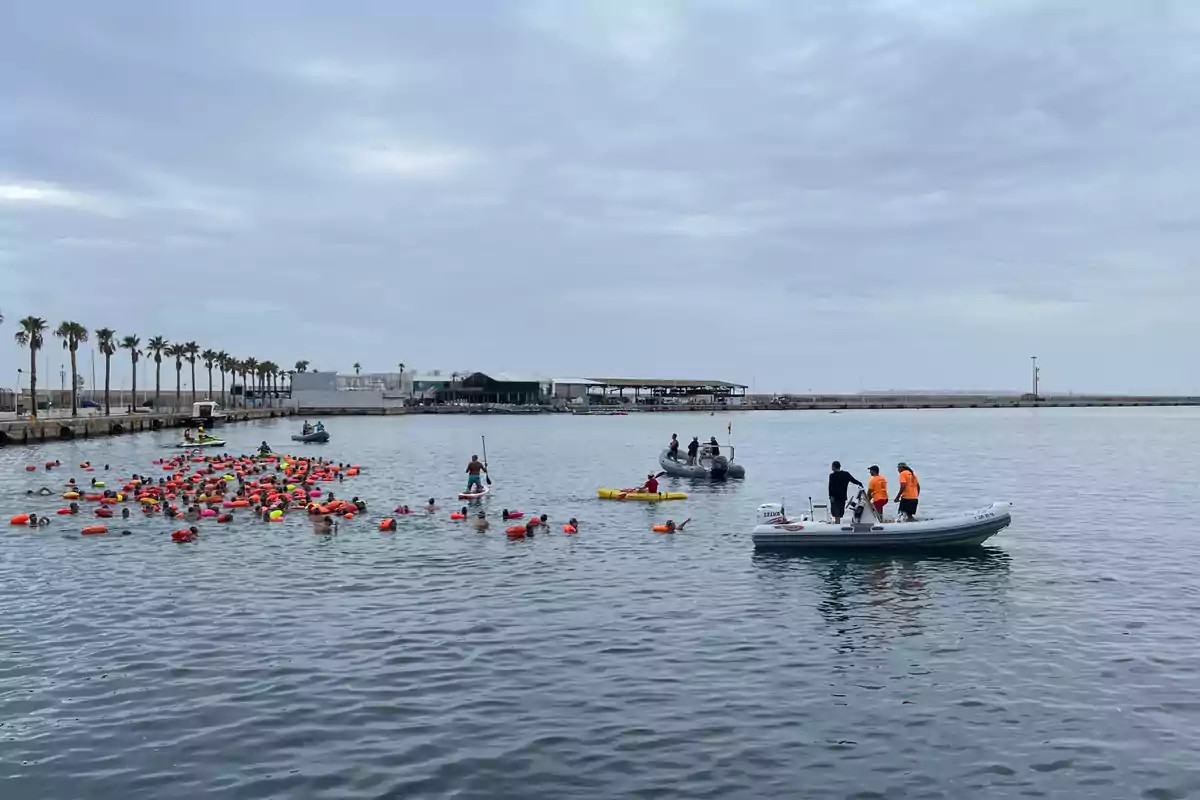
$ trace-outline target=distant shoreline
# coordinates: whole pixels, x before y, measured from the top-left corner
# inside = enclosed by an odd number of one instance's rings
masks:
[[[748,396],[745,402],[734,404],[709,403],[638,405],[592,405],[567,408],[561,405],[512,405],[478,404],[339,408],[335,407],[301,408],[297,413],[310,417],[419,415],[430,414],[549,414],[584,416],[612,416],[621,411],[630,414],[655,413],[779,411],[783,410],[808,411],[965,409],[970,408],[1055,408],[1200,406],[1200,396],[1122,396],[1050,395],[1035,399],[1016,396],[946,395],[782,395],[777,397]]]

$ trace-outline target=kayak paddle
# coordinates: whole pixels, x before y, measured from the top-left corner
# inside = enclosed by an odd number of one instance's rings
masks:
[[[482,447],[484,460],[485,478],[487,485],[492,485],[492,480],[489,473],[487,471],[487,464],[488,462],[486,446],[486,436],[481,436]]]

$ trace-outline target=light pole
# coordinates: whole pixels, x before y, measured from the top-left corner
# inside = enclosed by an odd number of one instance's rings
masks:
[[[1037,401],[1039,388],[1039,373],[1040,371],[1037,365],[1037,356],[1031,356],[1032,374],[1032,393],[1034,401]]]

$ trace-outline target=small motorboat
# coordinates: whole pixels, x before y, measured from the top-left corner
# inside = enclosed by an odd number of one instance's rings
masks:
[[[704,479],[720,480],[726,478],[745,479],[745,468],[740,464],[733,463],[734,451],[732,446],[724,445],[729,454],[727,458],[724,454],[712,455],[703,448],[696,464],[688,465],[683,456],[678,460],[672,459],[668,448],[660,452],[659,462],[662,471],[671,476]]]
[[[321,430],[315,430],[306,434],[303,433],[291,436],[292,441],[308,443],[325,443],[329,441],[330,437],[329,432],[323,429]]]
[[[168,447],[179,449],[203,448],[214,447],[224,447],[227,440],[210,437],[204,437],[206,438],[189,441],[185,440]]]
[[[838,524],[828,517],[828,506],[809,503],[809,512],[798,519],[788,519],[781,503],[767,503],[758,507],[758,524],[751,530],[755,549],[819,550],[846,549],[896,549],[919,550],[976,547],[1011,524],[1011,502],[998,502],[976,509],[904,522],[877,518],[864,493],[848,501],[842,523]],[[816,519],[819,509],[825,509],[825,519]]]

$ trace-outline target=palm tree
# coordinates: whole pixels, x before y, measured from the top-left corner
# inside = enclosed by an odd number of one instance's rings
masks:
[[[352,367],[357,377],[361,372],[361,367],[360,363],[356,362],[352,365]]]
[[[97,339],[97,348],[104,358],[105,375],[104,390],[105,415],[109,416],[111,412],[110,403],[110,391],[111,357],[116,353],[115,330],[107,328],[102,328],[95,331]]]
[[[36,383],[37,377],[36,366],[37,354],[44,344],[44,335],[47,328],[46,320],[38,317],[29,316],[18,321],[19,330],[14,334],[14,338],[18,345],[29,348],[30,354],[30,389],[31,401],[30,420],[36,420],[37,412],[37,396]]]
[[[119,344],[120,348],[129,350],[131,359],[132,370],[131,401],[129,408],[132,409],[137,406],[137,364],[143,353],[139,348],[140,344],[140,338],[136,336],[131,335],[123,337]],[[157,393],[156,398],[155,408],[157,411]]]
[[[243,379],[243,403],[246,407],[247,393],[250,387],[249,378],[258,375],[259,362],[252,357],[243,360],[241,363],[241,372]]]
[[[162,356],[170,344],[163,336],[156,336],[148,341],[146,349],[148,353],[152,353],[156,367],[155,400],[155,407],[159,407],[159,400],[161,392],[161,370]]]
[[[164,355],[170,358],[174,358],[177,377],[175,400],[173,406],[176,412],[179,413],[182,394],[181,391],[181,376],[183,361],[187,352],[186,345],[182,344],[170,344],[164,351]]]
[[[200,346],[194,340],[183,345],[185,358],[189,361],[191,368],[191,400],[195,402],[196,389],[195,372],[197,360],[201,350]]]
[[[296,361],[294,368],[294,371],[298,373],[306,373],[308,369],[310,362],[306,360]],[[2,321],[1,317],[0,321]]]
[[[72,416],[78,416],[78,387],[77,354],[80,343],[87,342],[89,337],[89,333],[86,327],[79,323],[72,321],[62,321],[53,334],[63,341],[63,349],[69,352],[71,367],[72,386],[71,393],[71,406]]]
[[[208,374],[208,399],[211,399],[213,392],[213,369],[218,353],[211,349],[206,349],[200,354]]]
[[[224,350],[216,352],[214,360],[220,375],[221,383],[221,404],[225,406],[226,398],[226,374],[229,370],[229,364],[232,359]]]
[[[279,365],[272,361],[267,361],[262,365],[265,377],[270,385],[268,387],[270,392],[271,404],[274,405],[277,398],[279,388],[278,383],[278,378],[281,371]]]

